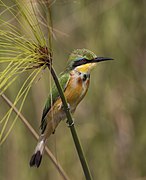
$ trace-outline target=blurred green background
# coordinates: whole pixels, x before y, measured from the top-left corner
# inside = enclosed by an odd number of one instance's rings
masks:
[[[146,1],[128,0],[79,0],[79,1],[65,0],[52,2],[52,15],[55,32],[53,43],[54,58],[53,63],[58,74],[63,70],[67,61],[68,57],[72,50],[79,48],[86,48],[91,50],[99,56],[105,56],[114,58],[115,60],[111,62],[106,62],[98,64],[91,75],[91,81],[89,90],[86,96],[77,109],[74,115],[75,123],[94,180],[142,180],[146,179]],[[62,179],[52,163],[46,155],[44,155],[43,161],[39,169],[29,167],[29,160],[35,148],[36,142],[29,132],[24,126],[19,118],[6,142],[0,148],[0,180],[27,180],[40,180],[53,179],[58,180]],[[76,179],[80,180],[85,179],[81,167],[69,129],[64,120],[56,130],[55,134],[49,138],[48,145],[51,150],[68,175],[72,180]],[[50,78],[48,70],[41,74],[41,79],[34,84],[29,94],[22,111],[24,115],[35,129],[39,133],[39,124],[43,107],[49,92]],[[21,85],[21,77],[17,82],[15,88],[7,90],[7,96],[11,99]],[[0,118],[8,108],[5,102],[0,97]]]

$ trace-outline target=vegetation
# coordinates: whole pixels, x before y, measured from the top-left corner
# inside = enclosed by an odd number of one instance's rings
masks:
[[[109,56],[116,60],[112,62],[99,64],[91,75],[91,82],[89,92],[83,101],[79,106],[74,116],[75,122],[92,175],[94,179],[108,180],[139,179],[146,178],[145,164],[146,164],[145,152],[146,146],[146,137],[145,133],[146,127],[145,119],[146,95],[146,67],[145,56],[146,39],[145,12],[146,2],[133,0],[101,1],[89,0],[71,1],[67,0],[59,1],[49,1],[53,23],[53,32],[50,23],[50,14],[48,9],[44,9],[45,4],[34,1],[20,1],[16,0],[11,2],[7,0],[0,0],[0,88],[6,95],[16,106],[23,114],[32,126],[39,132],[39,124],[43,107],[51,86],[52,80],[48,70],[44,67],[30,69],[37,63],[36,58],[41,60],[41,55],[38,51],[39,45],[48,47],[53,49],[53,64],[58,74],[63,70],[69,54],[73,49],[82,48],[86,48],[91,50],[100,56]],[[16,122],[16,116],[14,112],[10,110],[6,102],[0,97],[0,137],[3,143],[0,147],[1,160],[0,163],[0,179],[10,179],[14,180],[21,179],[61,179],[61,176],[53,165],[49,158],[44,157],[41,167],[38,169],[33,169],[29,167],[28,163],[36,143],[26,127],[18,119]],[[61,122],[54,135],[49,138],[48,146],[54,154],[57,160],[62,166],[70,179],[85,179],[69,131],[65,122]],[[35,14],[31,8],[31,4],[37,9],[38,14]],[[50,37],[48,32],[53,33],[53,46]],[[17,63],[12,63],[10,60],[14,59]],[[33,24],[32,28],[28,23]]]

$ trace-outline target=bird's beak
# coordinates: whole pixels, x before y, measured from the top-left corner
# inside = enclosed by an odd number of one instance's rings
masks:
[[[88,63],[97,63],[102,61],[113,60],[114,60],[114,59],[106,57],[96,57],[96,58],[89,60],[88,59]]]
[[[96,57],[96,58],[89,60],[87,60],[88,67],[91,71],[96,65],[96,63],[104,61],[113,60],[112,58],[104,57]]]
[[[77,68],[78,71],[83,72],[87,72],[92,70],[96,65],[96,63],[103,61],[112,60],[114,60],[112,58],[104,57],[96,57],[96,58],[88,60],[89,59],[85,59],[75,62],[77,63],[73,65]]]

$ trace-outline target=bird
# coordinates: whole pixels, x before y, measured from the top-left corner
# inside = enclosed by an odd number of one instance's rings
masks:
[[[112,58],[104,57],[97,57],[92,51],[85,49],[76,49],[70,54],[65,70],[61,73],[60,74],[58,79],[63,91],[68,105],[71,113],[73,114],[74,113],[76,109],[78,104],[79,104],[86,94],[88,90],[90,81],[90,74],[91,70],[95,67],[97,63],[102,61],[113,60]],[[29,163],[30,167],[34,166],[38,168],[41,164],[42,158],[47,140],[51,134],[54,134],[55,130],[60,122],[66,118],[66,114],[63,107],[61,98],[60,98],[58,90],[55,84],[52,87],[51,92],[49,95],[44,108],[42,115],[40,129],[41,131],[38,142],[35,149],[34,153],[31,158]]]

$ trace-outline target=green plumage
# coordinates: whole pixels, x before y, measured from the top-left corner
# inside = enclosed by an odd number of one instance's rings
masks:
[[[59,78],[59,82],[62,88],[63,92],[67,92],[65,94],[69,104],[72,110],[70,111],[74,111],[79,103],[85,95],[88,89],[89,84],[89,80],[91,69],[95,66],[95,62],[96,63],[107,60],[112,60],[111,58],[99,57],[98,57],[92,52],[86,49],[78,49],[74,51],[73,51],[69,57],[69,60],[66,67],[64,72],[60,74]],[[52,88],[51,93],[48,98],[45,106],[43,112],[41,123],[41,134],[37,145],[35,149],[35,151],[31,158],[30,162],[30,166],[34,166],[39,167],[41,162],[43,153],[44,151],[47,138],[53,133],[60,122],[62,120],[67,116],[64,115],[66,115],[64,111],[59,107],[62,106],[62,105],[59,98],[59,93],[57,89],[55,83]],[[53,118],[52,120],[51,116],[53,112]],[[88,66],[83,66],[83,65],[87,65]],[[56,101],[59,99],[59,102]]]
[[[86,49],[76,49],[78,50],[74,50],[69,57],[67,65],[67,67],[66,67],[64,72],[60,74],[59,78],[59,82],[64,92],[65,90],[65,89],[68,83],[69,79],[69,74],[70,72],[73,68],[73,63],[78,60],[82,58],[85,58],[90,60],[91,59],[95,58],[97,56],[94,53]],[[46,116],[49,111],[51,107],[52,106],[59,96],[59,94],[55,84],[54,84],[52,88],[51,93],[48,98],[45,106],[43,112],[41,123],[41,133],[43,134],[45,130],[47,124],[47,120]]]
[[[45,105],[42,116],[41,124],[40,129],[41,127],[41,133],[43,134],[45,130],[47,124],[47,120],[46,116],[49,111],[51,107],[51,105],[53,105],[55,101],[59,98],[59,93],[57,89],[55,83],[52,88],[51,93],[48,98]],[[69,80],[69,73],[61,73],[59,77],[59,82],[61,86],[63,91],[65,91],[67,85]]]
[[[69,71],[73,69],[73,66],[74,62],[79,60],[80,59],[85,58],[89,60],[90,60],[97,57],[92,51],[85,49],[77,49],[75,50],[70,54],[67,65],[66,70],[67,71]]]

